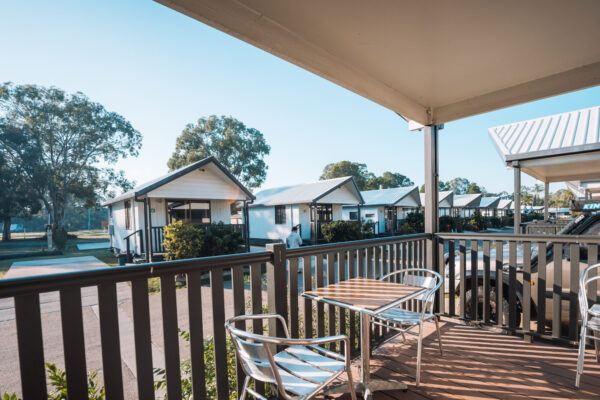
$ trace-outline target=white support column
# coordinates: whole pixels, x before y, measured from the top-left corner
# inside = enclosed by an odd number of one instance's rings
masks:
[[[549,219],[549,182],[545,182],[544,185],[544,221],[548,221]]]
[[[425,214],[425,233],[434,234],[438,232],[439,228],[439,212],[438,189],[438,133],[439,127],[434,125],[428,126],[423,127],[425,158],[425,167],[424,171],[425,179],[425,202],[424,206]],[[426,263],[426,267],[437,271],[437,259],[436,242],[433,238],[427,241],[425,259]]]
[[[521,214],[521,171],[518,162],[513,162],[514,176],[514,202],[515,206],[514,219],[514,234],[520,234]]]

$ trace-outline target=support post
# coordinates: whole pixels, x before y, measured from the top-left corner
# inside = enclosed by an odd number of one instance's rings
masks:
[[[521,170],[518,162],[513,162],[514,176],[514,203],[515,207],[514,218],[514,234],[520,234],[521,214]]]
[[[271,243],[266,245],[266,251],[273,254],[271,260],[267,264],[266,275],[267,273],[267,287],[268,307],[269,313],[280,314],[287,322],[287,306],[286,273],[286,245],[282,243]],[[283,328],[277,320],[271,319],[269,322],[269,336],[286,337]]]
[[[544,221],[548,222],[549,218],[549,182],[545,182],[544,185]]]
[[[146,214],[148,228],[146,246],[146,250],[148,255],[147,260],[149,262],[153,262],[153,245],[152,247],[153,239],[152,234],[153,234],[151,218],[152,209],[151,206],[151,200],[148,196],[146,199],[148,205],[147,208],[147,216]]]
[[[249,217],[248,202],[244,200],[243,207],[243,216],[244,230],[245,242],[246,252],[250,252],[250,248],[249,233],[250,232],[249,225]]]
[[[436,240],[433,236],[439,229],[439,223],[438,178],[438,134],[439,126],[433,125],[423,127],[424,138],[425,160],[425,167],[424,171],[425,179],[425,233],[433,235],[427,240],[425,258],[426,267],[436,270],[438,265]]]

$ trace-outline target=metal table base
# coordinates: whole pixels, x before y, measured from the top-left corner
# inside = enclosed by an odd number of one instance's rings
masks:
[[[361,311],[360,323],[361,331],[361,381],[355,383],[355,392],[362,393],[365,400],[371,400],[374,391],[391,390],[407,390],[407,385],[403,382],[392,380],[371,379],[369,370],[370,364],[370,315]],[[348,386],[345,382],[344,384],[336,385],[330,387],[323,392],[328,395],[348,393]]]

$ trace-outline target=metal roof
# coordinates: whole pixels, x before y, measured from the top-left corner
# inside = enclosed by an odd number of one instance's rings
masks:
[[[317,202],[335,190],[343,186],[347,186],[355,195],[357,202],[347,204],[362,204],[364,201],[353,177],[349,176],[303,184],[266,189],[256,193],[256,199],[250,206],[265,206],[312,203]]]
[[[496,208],[499,209],[511,209],[511,206],[513,201],[509,199],[501,199],[498,204]]]
[[[479,206],[480,199],[482,198],[482,194],[454,194],[453,207],[458,208],[475,208]]]
[[[478,208],[493,209],[499,208],[498,207],[500,201],[500,197],[482,197],[478,206]]]
[[[518,164],[523,171],[536,178],[545,182],[592,179],[600,177],[600,106],[589,108],[489,128],[489,134],[499,153],[505,163],[510,166],[514,163]]]
[[[204,166],[210,163],[214,164],[219,170],[246,194],[248,200],[254,199],[254,195],[214,157],[212,156],[171,172],[167,174],[137,186],[133,189],[111,199],[110,199],[100,205],[105,206],[124,200],[142,196],[178,178]]]
[[[598,21],[600,2],[585,0],[514,0],[492,1],[470,0],[433,0],[423,1],[401,0],[327,0],[282,1],[278,0],[156,0],[165,5],[333,82],[421,124],[442,123],[485,112],[600,84],[600,25]]]
[[[364,201],[365,206],[393,205],[399,202],[408,196],[412,195],[419,207],[421,204],[417,186],[405,187],[381,189],[377,190],[361,191]]]
[[[454,192],[452,191],[439,191],[438,194],[438,203],[442,203],[443,201],[448,200],[452,206],[454,196]],[[423,206],[425,202],[425,195],[424,193],[420,193],[420,201]]]

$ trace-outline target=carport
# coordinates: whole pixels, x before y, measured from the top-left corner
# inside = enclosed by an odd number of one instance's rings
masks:
[[[549,182],[584,181],[600,179],[600,106],[543,117],[490,128],[489,134],[505,164],[514,169],[514,179],[515,211],[521,208],[521,171],[545,183],[544,184],[544,220],[548,219]],[[515,231],[520,224],[520,213],[515,212]]]

